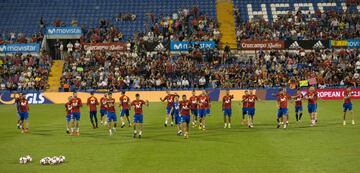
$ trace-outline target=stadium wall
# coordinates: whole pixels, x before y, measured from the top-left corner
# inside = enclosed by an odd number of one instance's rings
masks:
[[[73,94],[70,92],[24,92],[26,97],[30,104],[62,104],[66,102],[68,97]],[[160,97],[165,97],[166,93],[165,91],[127,91],[125,95],[129,96],[131,100],[135,99],[135,94],[138,93],[140,94],[142,99],[147,100],[151,102],[160,102]],[[328,89],[317,89],[318,95],[322,100],[343,100],[344,88],[330,88]],[[259,99],[264,100],[274,100],[276,99],[275,95],[278,91],[278,89],[260,89],[251,91],[258,96]],[[0,104],[14,104],[15,99],[14,98],[15,94],[9,91],[0,91]],[[209,95],[212,101],[222,101],[222,97],[226,94],[226,90],[218,89],[209,89]],[[231,94],[234,95],[234,101],[240,101],[244,94],[245,90],[230,90]],[[90,94],[86,92],[78,92],[78,97],[80,97],[84,103],[85,103]],[[353,99],[360,99],[360,88],[352,88],[353,94]],[[171,91],[180,95],[180,96],[185,94],[189,98],[191,95],[191,90],[186,91]],[[114,92],[113,96],[117,101],[121,94],[120,92]],[[288,88],[288,92],[290,95],[294,95],[296,91]],[[103,95],[103,93],[95,93],[95,95],[99,100]],[[200,95],[201,90],[196,90],[196,95]],[[301,93],[305,94],[306,90],[304,89]]]

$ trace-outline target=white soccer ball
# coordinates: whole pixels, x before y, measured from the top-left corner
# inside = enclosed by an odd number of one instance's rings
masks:
[[[51,159],[50,162],[51,165],[53,165],[57,164],[57,161],[55,159]]]
[[[59,156],[59,158],[65,161],[65,156]]]
[[[32,160],[31,156],[29,155],[28,154],[25,158],[27,159],[27,162],[31,162]]]
[[[27,161],[27,159],[23,157],[20,157],[19,160],[20,165],[21,164],[25,164]]]
[[[47,163],[46,159],[44,158],[43,157],[40,161],[41,166],[42,165],[46,165]]]

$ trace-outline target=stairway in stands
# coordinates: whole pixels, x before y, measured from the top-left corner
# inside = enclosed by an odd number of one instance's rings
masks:
[[[50,88],[46,90],[52,92],[57,92],[60,85],[60,78],[62,74],[63,64],[64,66],[64,61],[62,60],[54,60],[53,64],[51,68],[51,71],[49,76],[48,83],[50,86]]]
[[[222,34],[221,43],[222,47],[224,47],[226,43],[228,43],[230,47],[230,48],[235,49],[237,48],[236,36],[235,31],[235,20],[233,14],[233,5],[232,0],[217,0],[216,6],[217,16],[218,21],[220,25],[219,29]]]

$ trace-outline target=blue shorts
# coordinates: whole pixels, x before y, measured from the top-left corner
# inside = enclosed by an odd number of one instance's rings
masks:
[[[120,114],[121,117],[124,117],[124,115],[129,116],[129,109],[122,109],[121,113]]]
[[[206,117],[206,109],[200,109],[198,110],[199,116],[200,118],[205,117]]]
[[[244,108],[243,106],[242,111],[243,116],[244,115],[248,114],[248,108]]]
[[[316,104],[308,104],[308,112],[311,113],[316,112],[317,106]]]
[[[18,113],[20,114],[20,120],[24,121],[22,120],[28,120],[28,112],[22,112]]]
[[[210,114],[211,112],[210,113],[210,108],[207,108],[206,110],[206,114]]]
[[[181,123],[181,116],[177,115],[174,115],[175,121],[176,126],[177,125]]]
[[[343,106],[344,112],[347,112],[348,110],[351,111],[352,109],[352,103],[344,103]]]
[[[166,109],[166,114],[168,115],[172,114],[170,115],[174,115],[173,111],[171,112],[172,107],[171,106],[167,106]]]
[[[69,123],[71,119],[71,114],[67,114],[69,115],[66,115],[66,122]]]
[[[197,117],[198,115],[198,109],[192,109],[191,111],[192,115]]]
[[[295,106],[295,111],[296,113],[301,112],[303,111],[303,107],[301,106]]]
[[[232,110],[230,109],[223,109],[224,116],[229,116],[230,118],[232,114]]]
[[[190,122],[190,116],[188,115],[182,115],[181,117],[181,121],[182,123],[186,123],[189,124]]]
[[[107,114],[107,110],[105,109],[100,109],[100,113],[102,117],[103,116]]]
[[[288,109],[286,108],[279,108],[278,111],[277,116],[278,118],[281,117],[289,115],[288,114]]]
[[[247,108],[248,115],[252,117],[255,115],[255,108]]]
[[[135,114],[134,117],[134,123],[143,123],[143,115],[141,114]]]
[[[90,113],[90,118],[96,117],[97,113],[97,111],[90,111],[89,115]]]
[[[72,119],[77,120],[75,121],[80,121],[80,112],[73,112],[71,118]]]
[[[107,112],[108,118],[108,122],[114,121],[112,122],[117,122],[117,117],[115,112]]]

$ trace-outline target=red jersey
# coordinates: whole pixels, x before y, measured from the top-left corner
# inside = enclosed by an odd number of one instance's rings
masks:
[[[181,109],[180,114],[183,116],[190,116],[190,111],[191,105],[192,103],[188,100],[184,100],[186,101],[180,101],[180,111]]]
[[[302,102],[303,96],[302,94],[296,94],[295,97],[295,106],[302,106]]]
[[[207,109],[209,106],[209,101],[207,96],[201,96],[203,95],[199,96],[198,95],[199,109]]]
[[[314,93],[307,92],[306,97],[307,95],[308,103],[309,104],[316,104],[318,98],[317,93],[318,92],[312,92]]]
[[[65,103],[65,105],[66,115],[70,115],[72,112],[72,103],[70,102],[69,102]]]
[[[242,96],[243,108],[247,108],[248,106],[248,95],[244,95]]]
[[[87,104],[89,107],[90,111],[97,111],[97,105],[99,105],[99,103],[96,97],[91,96],[91,98],[90,96],[87,100]]]
[[[352,94],[351,90],[350,92],[346,91],[344,93],[344,103],[346,104],[351,103],[351,98]]]
[[[113,98],[109,99],[108,99],[106,103],[107,107],[107,111],[110,112],[115,112],[115,99]]]
[[[103,97],[100,99],[100,109],[102,110],[106,110],[107,108],[106,109],[107,99],[109,98]]]
[[[225,95],[223,98],[223,106],[222,104],[223,108],[224,109],[231,109],[232,99],[235,97],[232,95]]]
[[[20,101],[20,105],[19,106],[20,112],[28,112],[29,108],[28,105],[28,101],[25,99],[21,99]]]
[[[134,110],[135,114],[139,114],[142,115],[143,112],[142,107],[145,103],[146,104],[147,103],[143,100],[135,100],[131,102],[131,106],[134,106]]]
[[[177,95],[173,94],[167,94],[169,95],[165,96],[166,97],[163,99],[167,101],[167,105],[168,107],[172,107],[174,99],[174,97]]]
[[[292,98],[287,94],[283,95],[285,94],[281,94],[279,95],[277,100],[280,106],[280,108],[288,108],[288,100]]]
[[[82,106],[82,102],[80,98],[74,98],[71,100],[72,108],[72,112],[80,112],[80,107]]]
[[[255,95],[248,95],[247,99],[248,97],[248,108],[255,108],[255,101],[258,100],[257,96]]]
[[[123,109],[129,109],[129,104],[130,100],[129,97],[128,97],[124,95],[122,96],[121,96],[119,100],[120,100],[120,104]]]
[[[193,109],[197,109],[197,103],[198,97],[196,96],[192,96],[192,98],[191,96],[189,100],[191,104],[190,107],[190,109],[195,110]]]

